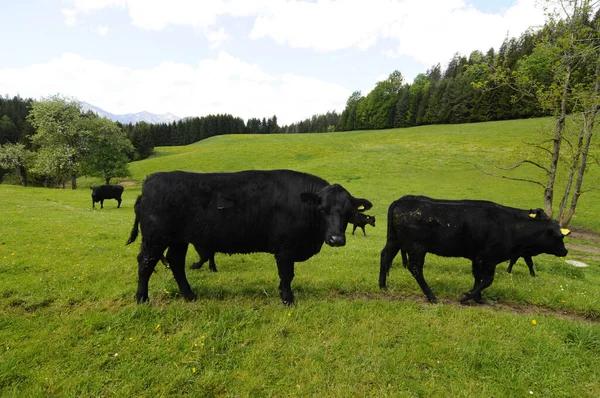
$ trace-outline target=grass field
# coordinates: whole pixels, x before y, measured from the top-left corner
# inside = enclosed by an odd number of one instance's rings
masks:
[[[586,261],[588,268],[573,268],[560,258],[544,255],[535,258],[537,277],[531,278],[522,259],[508,275],[505,264],[498,265],[494,284],[483,292],[488,305],[459,305],[458,296],[473,285],[468,260],[427,256],[424,274],[441,304],[428,304],[410,273],[395,260],[385,293],[378,290],[379,254],[385,243],[386,213],[390,202],[405,194],[421,194],[435,197],[485,199],[520,208],[543,207],[539,187],[486,176],[472,166],[487,159],[497,161],[510,158],[525,138],[549,120],[528,120],[390,130],[324,134],[255,136],[220,136],[184,147],[160,147],[152,158],[131,164],[120,210],[114,200],[105,201],[103,209],[92,209],[89,185],[103,182],[80,178],[78,191],[0,186],[0,396],[245,396],[536,397],[600,397],[600,256],[584,249],[598,247],[597,242],[581,240],[581,234],[566,238],[570,259]],[[135,305],[138,243],[125,246],[134,219],[133,206],[146,174],[165,170],[219,171],[285,168],[309,172],[343,185],[355,196],[371,199],[378,226],[348,236],[345,248],[324,247],[318,255],[296,266],[296,277],[292,283],[297,305],[286,307],[279,301],[277,269],[272,255],[216,255],[218,274],[204,269],[186,271],[198,301],[183,301],[170,271],[159,265],[150,282],[150,305]],[[583,194],[572,228],[600,233],[600,191]],[[598,167],[586,176],[590,185],[600,186]],[[521,175],[540,177],[537,170],[525,169]],[[197,260],[197,255],[189,250],[187,265]]]

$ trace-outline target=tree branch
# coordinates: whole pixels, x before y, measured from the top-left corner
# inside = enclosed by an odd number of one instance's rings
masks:
[[[536,184],[540,186],[545,189],[547,187],[546,186],[538,181],[527,179],[511,177],[495,174],[482,169],[477,164],[473,164],[478,170],[487,175],[493,176],[494,177],[506,179],[514,181],[526,182]]]
[[[537,163],[530,160],[523,160],[512,166],[508,167],[502,167],[490,161],[491,164],[496,168],[505,171],[509,171],[514,170],[526,163],[529,164],[533,165],[543,170],[547,173],[551,173],[549,169]]]

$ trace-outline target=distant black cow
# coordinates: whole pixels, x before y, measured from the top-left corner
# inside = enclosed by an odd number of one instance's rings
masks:
[[[198,262],[194,263],[190,266],[190,269],[197,269],[201,268],[206,261],[209,261],[209,269],[213,272],[217,272],[216,264],[214,258],[215,253],[211,250],[206,249],[194,246],[200,258]],[[169,265],[165,257],[161,257],[161,261],[165,266]]]
[[[339,184],[333,184],[313,175],[287,170],[247,171],[232,173],[194,173],[179,171],[154,173],[147,177],[135,205],[135,219],[128,244],[137,238],[139,227],[142,232],[142,242],[138,260],[138,287],[136,298],[139,303],[148,301],[148,282],[156,264],[167,248],[166,257],[183,297],[190,301],[196,297],[187,280],[185,273],[185,258],[189,242],[197,247],[228,254],[261,252],[274,253],[280,279],[279,290],[282,301],[289,305],[295,300],[290,286],[294,275],[294,263],[304,261],[319,252],[324,242],[331,246],[344,246],[346,242],[344,231],[353,212],[371,208],[372,204],[367,199],[357,199]]]
[[[357,227],[360,227],[362,230],[365,237],[366,235],[365,230],[365,226],[368,224],[375,227],[375,216],[372,216],[357,212],[351,218],[349,222],[353,224],[353,228],[352,232],[353,236]]]
[[[118,202],[118,209],[122,201],[121,196],[124,189],[122,185],[116,185],[108,184],[100,186],[96,187],[91,187],[92,191],[92,203],[94,208],[96,202],[100,202],[102,209],[104,200],[109,199],[116,199]]]
[[[409,269],[430,302],[436,302],[435,296],[424,279],[423,272],[424,259],[427,253],[450,257],[463,257],[471,260],[474,285],[472,289],[461,296],[461,302],[473,299],[478,302],[482,302],[481,292],[493,282],[496,265],[501,262],[520,257],[530,257],[543,253],[566,257],[567,251],[562,240],[570,231],[561,228],[556,220],[540,217],[532,217],[530,211],[507,207],[492,202],[463,200],[438,200],[420,196],[404,196],[390,205],[388,212],[388,222],[387,241],[381,255],[379,286],[386,289],[386,279],[394,257],[401,250],[407,254],[406,259]]]
[[[196,250],[200,258],[198,262],[194,263],[189,267],[192,269],[197,269],[201,268],[206,261],[209,261],[209,269],[213,272],[217,272],[216,264],[214,258],[215,253],[211,250],[204,248],[199,247],[195,247]]]

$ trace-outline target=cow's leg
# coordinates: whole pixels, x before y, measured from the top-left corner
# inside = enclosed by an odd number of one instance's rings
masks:
[[[209,269],[213,272],[217,272],[216,263],[215,264],[214,254],[210,256],[209,261]]]
[[[514,265],[518,259],[518,257],[514,257],[510,259],[509,265],[507,269],[508,274],[509,273],[512,273],[512,269]]]
[[[280,279],[279,290],[280,296],[283,304],[290,305],[294,303],[294,297],[291,288],[291,283],[294,277],[294,262],[279,256],[276,256],[276,260]]]
[[[148,301],[148,285],[150,277],[151,276],[158,261],[163,257],[163,253],[165,249],[165,246],[161,245],[148,244],[142,239],[141,250],[137,257],[138,263],[138,289],[136,295],[136,299],[138,303],[142,303]]]
[[[475,290],[480,283],[481,283],[482,279],[481,269],[482,265],[481,261],[475,260],[473,261],[472,262],[472,272],[474,279],[473,289],[470,291],[475,291]],[[482,300],[481,292],[480,292],[474,296],[473,299],[476,302],[481,304],[484,303],[483,298]]]
[[[479,299],[479,303],[483,302],[481,295],[482,290],[490,286],[494,280],[495,272],[495,266],[488,263],[482,262],[479,267],[479,274],[481,277],[478,284],[477,279],[474,288],[470,291],[466,292],[461,296],[460,301],[464,302],[470,299]]]
[[[531,277],[535,277],[535,271],[534,271],[532,258],[528,256],[524,256],[526,257],[523,257],[529,269]]]
[[[200,269],[206,261],[209,261],[209,258],[207,257],[200,256],[200,260],[198,262],[194,263],[189,267],[192,269]]]
[[[408,266],[409,270],[421,288],[430,303],[437,303],[437,299],[425,280],[423,273],[423,269],[424,261],[426,253],[415,252],[411,252],[409,255],[409,262]]]
[[[388,241],[382,251],[380,257],[380,265],[379,286],[382,290],[387,288],[386,283],[387,276],[392,265],[393,260],[397,254],[400,248],[396,242]]]
[[[118,204],[117,208],[118,207],[119,209],[122,201],[122,199],[121,198],[117,198]]]
[[[101,207],[102,209],[103,207],[103,200],[104,202],[103,198],[101,201],[100,199]]]
[[[188,301],[196,300],[196,294],[192,291],[185,274],[185,260],[188,243],[178,244],[170,245],[166,257],[174,277],[179,287],[181,294]]]
[[[355,231],[357,227],[357,225],[353,224],[352,236],[353,234],[354,236]]]
[[[406,251],[402,250],[401,252],[402,262],[403,267],[406,268],[408,267],[408,264],[409,260],[408,255]]]
[[[95,208],[95,204],[94,200],[92,200],[93,208]]]
[[[361,226],[362,232],[363,230],[363,235],[366,236],[365,227],[366,226]]]

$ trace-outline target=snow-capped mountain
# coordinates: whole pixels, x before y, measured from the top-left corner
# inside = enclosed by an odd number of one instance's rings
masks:
[[[145,111],[132,114],[131,113],[118,115],[106,111],[98,107],[84,101],[80,101],[83,111],[91,111],[102,117],[105,117],[113,121],[118,121],[124,124],[135,123],[143,121],[153,124],[166,123],[170,123],[182,119],[170,113],[162,114],[155,114]]]

